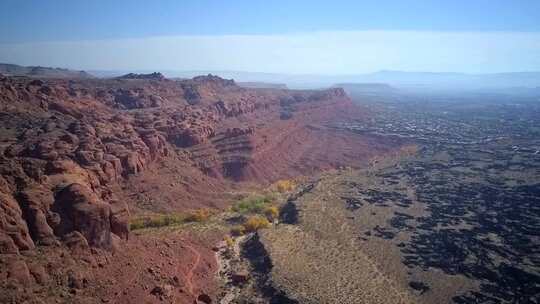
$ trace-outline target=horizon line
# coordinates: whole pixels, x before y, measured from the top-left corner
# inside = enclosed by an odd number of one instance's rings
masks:
[[[481,73],[459,72],[454,72],[446,71],[438,72],[423,70],[408,70],[380,69],[370,72],[348,73],[339,74],[309,73],[298,73],[276,72],[266,72],[243,70],[232,70],[208,69],[192,70],[170,69],[140,69],[136,68],[130,69],[89,69],[71,68],[59,66],[41,65],[26,65],[8,62],[0,62],[0,65],[14,65],[22,67],[36,67],[56,69],[63,69],[72,71],[87,72],[87,73],[96,72],[125,73],[154,73],[152,72],[167,73],[173,72],[182,73],[203,73],[199,75],[215,73],[241,73],[262,74],[288,76],[323,76],[327,77],[342,76],[352,76],[367,75],[388,72],[400,73],[433,74],[456,74],[474,76],[508,74],[517,74],[540,73],[540,70],[505,71],[499,72]]]

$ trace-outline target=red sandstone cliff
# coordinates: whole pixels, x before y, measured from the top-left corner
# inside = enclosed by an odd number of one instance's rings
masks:
[[[379,143],[327,128],[325,123],[362,116],[341,89],[318,91],[293,91],[277,89],[248,89],[239,87],[232,81],[210,75],[174,82],[154,73],[152,77],[128,76],[116,79],[40,80],[0,76],[0,255],[20,255],[38,249],[45,254],[59,247],[112,249],[129,236],[128,220],[131,213],[147,209],[166,211],[205,206],[224,207],[228,197],[221,193],[239,182],[248,181],[264,183],[285,177],[311,173],[318,170],[362,161],[387,147]],[[2,259],[7,267],[0,271],[0,280],[37,280],[36,276],[20,278],[8,269],[20,267],[23,274],[31,270],[17,258]]]

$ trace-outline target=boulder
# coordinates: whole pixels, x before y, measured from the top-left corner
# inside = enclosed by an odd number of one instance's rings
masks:
[[[80,232],[86,239],[91,246],[108,249],[112,248],[111,246],[110,206],[102,201],[87,187],[81,184],[74,183],[62,189],[56,196],[53,209],[60,214],[61,221],[55,230],[59,235],[65,235],[71,232],[76,231]]]
[[[83,277],[81,273],[72,271],[71,270],[68,274],[68,286],[71,288],[78,289],[82,289],[86,287],[87,285],[87,280]]]
[[[125,244],[121,238],[117,235],[113,233],[111,235],[111,250],[113,253],[117,253],[122,251],[122,249]]]
[[[44,285],[49,281],[50,277],[43,266],[38,264],[33,264],[28,267],[31,274],[35,280],[38,284]]]
[[[18,204],[13,197],[7,194],[0,192],[0,253],[15,253],[21,250],[29,250],[34,248],[34,243],[31,237],[25,220],[23,219],[22,212]]]
[[[15,260],[9,262],[7,266],[8,280],[10,279],[15,281],[23,285],[29,285],[33,283],[33,278],[30,272],[26,263],[22,260]]]
[[[48,190],[41,187],[37,186],[35,187],[26,189],[21,192],[18,197],[23,210],[24,215],[32,237],[35,242],[44,245],[51,245],[56,243],[56,239],[53,230],[49,224],[47,218],[50,207],[53,203],[54,199],[52,193]]]
[[[154,287],[150,292],[153,295],[160,298],[167,298],[171,296],[173,292],[174,287],[172,285],[166,284],[162,284],[164,285],[159,285]]]
[[[231,274],[230,278],[232,283],[235,285],[242,285],[246,283],[249,279],[249,273],[246,271],[241,271]]]
[[[142,139],[144,142],[148,147],[150,149],[150,153],[153,159],[159,158],[159,157],[168,155],[168,150],[166,146],[166,142],[165,138],[161,135],[157,134],[147,134],[142,137]]]
[[[2,231],[0,231],[0,253],[3,254],[18,254],[19,250],[12,238],[6,233]]]
[[[144,169],[145,165],[144,161],[137,152],[132,152],[125,155],[121,158],[122,166],[124,170],[125,173],[130,174],[136,174],[140,172]]]
[[[199,295],[195,301],[195,304],[211,304],[212,302],[212,300],[210,296],[204,293],[203,293]]]
[[[110,218],[111,232],[115,234],[121,238],[127,240],[129,235],[129,219],[130,215],[128,206],[124,201],[113,200],[110,205],[111,207]]]
[[[88,249],[89,245],[87,240],[81,233],[77,231],[73,231],[64,235],[62,239],[65,245],[72,249]]]
[[[121,177],[123,170],[122,164],[121,160],[117,157],[111,154],[104,154],[102,165],[102,169],[106,176],[110,178],[111,182]]]

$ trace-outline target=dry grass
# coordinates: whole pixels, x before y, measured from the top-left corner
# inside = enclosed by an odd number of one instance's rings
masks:
[[[278,192],[283,193],[293,191],[296,187],[296,185],[294,181],[290,180],[281,180],[276,183],[276,187]]]
[[[226,236],[225,235],[224,240],[227,246],[228,247],[230,248],[234,246],[235,242],[235,240],[229,236]]]
[[[191,212],[186,216],[185,221],[188,222],[202,222],[206,221],[211,217],[212,213],[210,209],[206,208],[202,208]]]
[[[164,214],[160,215],[141,217],[131,219],[129,225],[131,230],[135,230],[149,228],[156,228],[177,225],[185,223],[186,218],[186,214]]]
[[[181,213],[161,214],[149,216],[139,217],[134,218],[130,219],[129,225],[131,230],[136,230],[150,228],[156,228],[172,226],[179,225],[186,223],[195,222],[204,222],[208,220],[212,215],[211,209],[203,208],[187,213]]]
[[[246,230],[243,225],[239,225],[232,227],[230,232],[232,236],[240,236],[245,234]]]

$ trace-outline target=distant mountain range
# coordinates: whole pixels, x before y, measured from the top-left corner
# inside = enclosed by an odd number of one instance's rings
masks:
[[[225,78],[234,80],[248,87],[299,88],[303,89],[310,88],[327,88],[339,84],[351,87],[352,84],[361,84],[365,86],[360,90],[373,89],[382,90],[384,84],[400,90],[415,91],[494,91],[521,90],[537,92],[540,85],[540,72],[518,72],[483,74],[412,72],[385,70],[373,73],[344,75],[287,74],[251,72],[235,71],[183,71],[163,70],[156,72],[160,72],[167,78],[191,78],[201,75],[213,74]],[[70,70],[61,68],[54,68],[35,66],[26,67],[12,64],[0,64],[0,73],[6,75],[51,78],[84,78],[97,77],[112,78],[131,73],[148,73],[157,71],[135,70],[110,71],[96,70],[87,72]],[[374,88],[373,84],[380,84]]]
[[[36,66],[23,66],[12,64],[6,64],[0,63],[0,74],[8,76],[21,76],[41,78],[92,78],[93,76],[87,72],[81,71],[76,71],[67,69]]]
[[[303,74],[286,74],[231,71],[160,71],[168,77],[190,78],[199,75],[214,74],[226,78],[231,78],[239,82],[252,82],[285,84],[291,88],[320,88],[333,86],[337,84],[368,83],[384,83],[400,89],[419,90],[465,90],[523,88],[535,88],[540,86],[540,72],[519,72],[484,74],[448,73],[416,72],[392,71],[387,70],[373,73],[348,75],[325,75]],[[129,71],[90,71],[95,75],[101,77],[112,77],[124,74]]]

